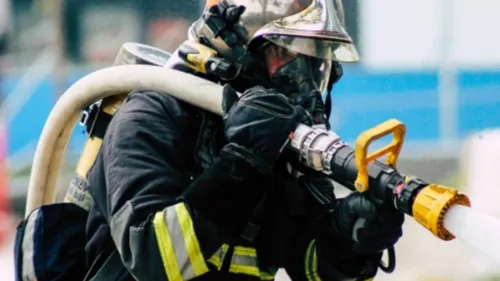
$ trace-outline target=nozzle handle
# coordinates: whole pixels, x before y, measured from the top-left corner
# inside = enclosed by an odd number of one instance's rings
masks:
[[[355,156],[358,169],[358,175],[355,181],[355,187],[360,192],[368,191],[369,185],[368,164],[382,156],[388,154],[386,164],[395,169],[397,160],[403,144],[406,131],[405,125],[401,122],[395,119],[391,119],[362,133],[358,138],[356,144]],[[368,148],[372,142],[392,133],[393,135],[393,139],[392,143],[378,150],[371,154],[368,154]]]

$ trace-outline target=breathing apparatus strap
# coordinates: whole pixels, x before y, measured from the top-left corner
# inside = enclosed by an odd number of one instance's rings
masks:
[[[329,119],[331,114],[331,108],[332,104],[331,99],[331,88],[334,88],[330,86],[326,94],[325,105],[325,113],[327,117],[327,119]]]
[[[259,218],[264,208],[264,207],[267,197],[265,193],[264,195],[259,202],[255,208],[252,214],[252,216],[250,220],[247,224],[240,237],[245,240],[251,243],[255,242],[255,238],[256,238],[260,230]]]
[[[88,135],[88,137],[97,137],[103,139],[107,128],[112,118],[112,115],[104,111],[100,111],[100,101],[91,105],[83,111],[80,122],[80,125],[84,127],[85,131]]]
[[[332,64],[332,68],[327,88],[327,91],[325,101],[325,113],[327,117],[328,121],[330,119],[332,106],[331,95],[331,93],[333,89],[333,85],[337,83],[343,75],[343,67],[337,62],[333,62]]]

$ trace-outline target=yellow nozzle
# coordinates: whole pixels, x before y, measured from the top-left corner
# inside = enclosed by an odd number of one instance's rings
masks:
[[[415,198],[412,208],[413,208],[413,216],[417,222],[432,232],[436,236],[441,239],[447,241],[455,238],[451,233],[444,228],[444,216],[451,206],[458,204],[470,207],[470,200],[466,195],[458,193],[457,189],[431,184],[422,189]]]

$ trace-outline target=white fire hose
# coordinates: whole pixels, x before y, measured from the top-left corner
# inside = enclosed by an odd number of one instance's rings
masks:
[[[222,86],[186,73],[166,68],[144,65],[120,65],[106,68],[91,73],[74,83],[59,99],[50,113],[41,134],[35,154],[29,183],[26,210],[26,216],[35,209],[45,204],[53,203],[55,199],[56,184],[59,174],[63,156],[71,133],[83,110],[92,103],[109,96],[140,89],[145,89],[168,93],[179,99],[219,115],[222,115]]]

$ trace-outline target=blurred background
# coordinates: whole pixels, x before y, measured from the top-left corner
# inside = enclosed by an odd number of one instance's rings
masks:
[[[390,118],[397,118],[407,125],[407,137],[399,164],[401,170],[433,182],[455,186],[471,195],[474,206],[500,217],[500,184],[497,160],[500,156],[500,88],[500,38],[498,34],[500,2],[493,0],[431,0],[409,1],[387,0],[367,1],[344,0],[348,29],[360,51],[361,62],[345,66],[345,75],[333,90],[332,129],[353,145],[360,132]],[[94,70],[111,65],[122,43],[131,41],[149,44],[172,52],[185,38],[188,25],[201,14],[205,0],[0,0],[0,157],[0,207],[3,213],[0,225],[0,245],[4,254],[0,256],[1,273],[12,271],[12,240],[16,223],[23,215],[31,163],[37,142],[45,121],[56,100],[73,82]],[[381,274],[374,280],[500,280],[496,277],[499,272],[488,258],[460,241],[441,242],[408,218],[404,237],[397,247],[398,266],[392,275]],[[85,139],[82,128],[77,126],[71,139],[60,183],[64,187],[71,176]],[[5,275],[1,280],[15,280]],[[279,280],[287,280],[282,272]]]

